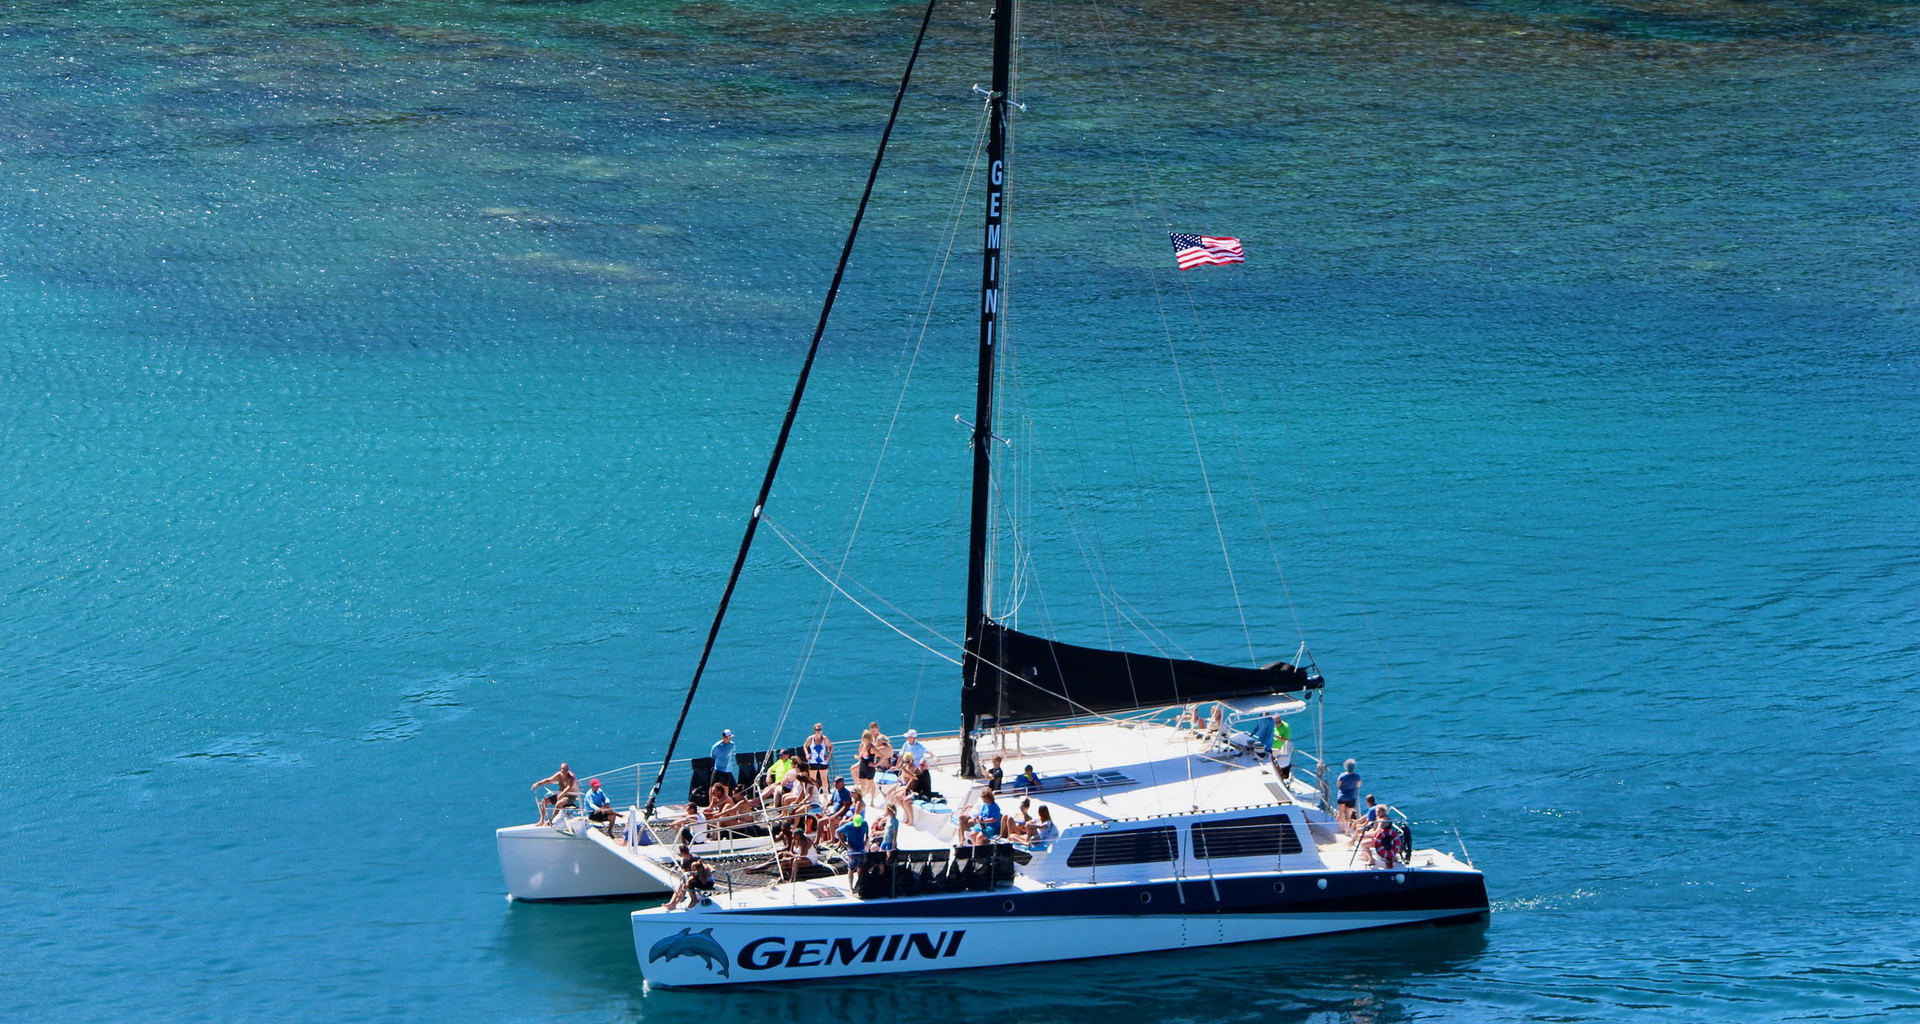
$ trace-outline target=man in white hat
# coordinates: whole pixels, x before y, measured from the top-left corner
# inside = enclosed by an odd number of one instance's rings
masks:
[[[932,797],[931,783],[928,771],[933,759],[929,751],[918,739],[917,730],[909,729],[905,735],[900,751],[902,757],[912,760],[917,769],[914,784],[915,791],[926,797]]]

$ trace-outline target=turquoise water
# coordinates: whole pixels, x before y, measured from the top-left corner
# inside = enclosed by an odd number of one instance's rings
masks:
[[[1006,1019],[1338,1022],[1911,1019],[1920,1015],[1913,678],[1920,663],[1920,220],[1920,12],[1874,2],[1029,4],[1022,80],[1007,491],[1023,512],[1018,621],[1074,640],[1139,644],[1115,604],[1190,654],[1237,662],[1290,655],[1304,636],[1331,683],[1324,744],[1438,836],[1457,824],[1495,899],[1488,923],[1056,967],[733,993],[643,994],[621,906],[507,904],[490,831],[528,817],[527,785],[561,758],[595,771],[658,755],[693,663],[918,13],[886,4],[385,3],[220,5],[13,4],[0,21],[0,811],[0,1018],[27,1021],[926,1020],[993,991]],[[903,389],[975,125],[985,6],[943,10],[770,513],[797,540],[841,551],[888,439],[848,568],[903,611],[951,635],[959,618],[973,241],[964,234]],[[690,726],[773,736],[825,588],[765,534]],[[953,726],[955,672],[840,601],[832,605],[788,724]],[[1242,236],[1249,264],[1174,275],[1167,228]],[[1193,452],[1197,435],[1219,507],[1231,582]]]

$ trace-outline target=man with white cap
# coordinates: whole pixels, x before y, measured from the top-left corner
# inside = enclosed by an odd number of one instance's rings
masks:
[[[900,752],[904,758],[910,758],[918,770],[914,778],[914,788],[921,796],[932,797],[930,776],[927,770],[933,760],[927,748],[918,739],[917,730],[910,729],[906,732]]]
[[[721,739],[712,746],[711,751],[713,765],[710,782],[724,783],[731,788],[737,785],[736,776],[735,744],[731,729],[722,729]]]

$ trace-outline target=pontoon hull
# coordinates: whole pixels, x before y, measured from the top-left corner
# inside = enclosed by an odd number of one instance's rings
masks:
[[[526,825],[497,829],[496,836],[500,863],[509,893],[518,900],[546,900],[603,897],[660,895],[671,891],[671,886],[593,841],[541,825]]]
[[[1396,884],[1390,872],[1344,879],[1349,886],[1376,890],[1328,900],[1288,901],[1296,910],[1279,905],[1199,910],[1208,902],[1207,883],[1189,883],[1191,902],[1180,906],[1170,885],[1108,887],[1100,896],[1112,906],[1130,902],[1160,912],[1058,915],[1029,913],[1035,896],[1049,904],[1070,893],[1057,890],[1041,893],[1007,890],[966,898],[976,913],[952,914],[954,899],[871,901],[794,912],[699,909],[684,912],[640,911],[632,916],[637,955],[649,985],[668,988],[789,981],[1056,961],[1272,940],[1478,916],[1488,912],[1483,885],[1477,872],[1436,879],[1437,873],[1411,872]],[[1408,898],[1394,899],[1382,890],[1401,889]],[[1312,879],[1297,879],[1296,884],[1312,888]]]

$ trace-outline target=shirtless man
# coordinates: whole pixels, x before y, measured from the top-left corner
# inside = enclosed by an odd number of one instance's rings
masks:
[[[545,785],[557,785],[558,793],[549,794],[541,800],[541,808],[539,824],[544,825],[557,815],[561,809],[576,806],[579,795],[577,779],[567,763],[562,762],[555,774],[531,784],[530,789],[536,790]]]

